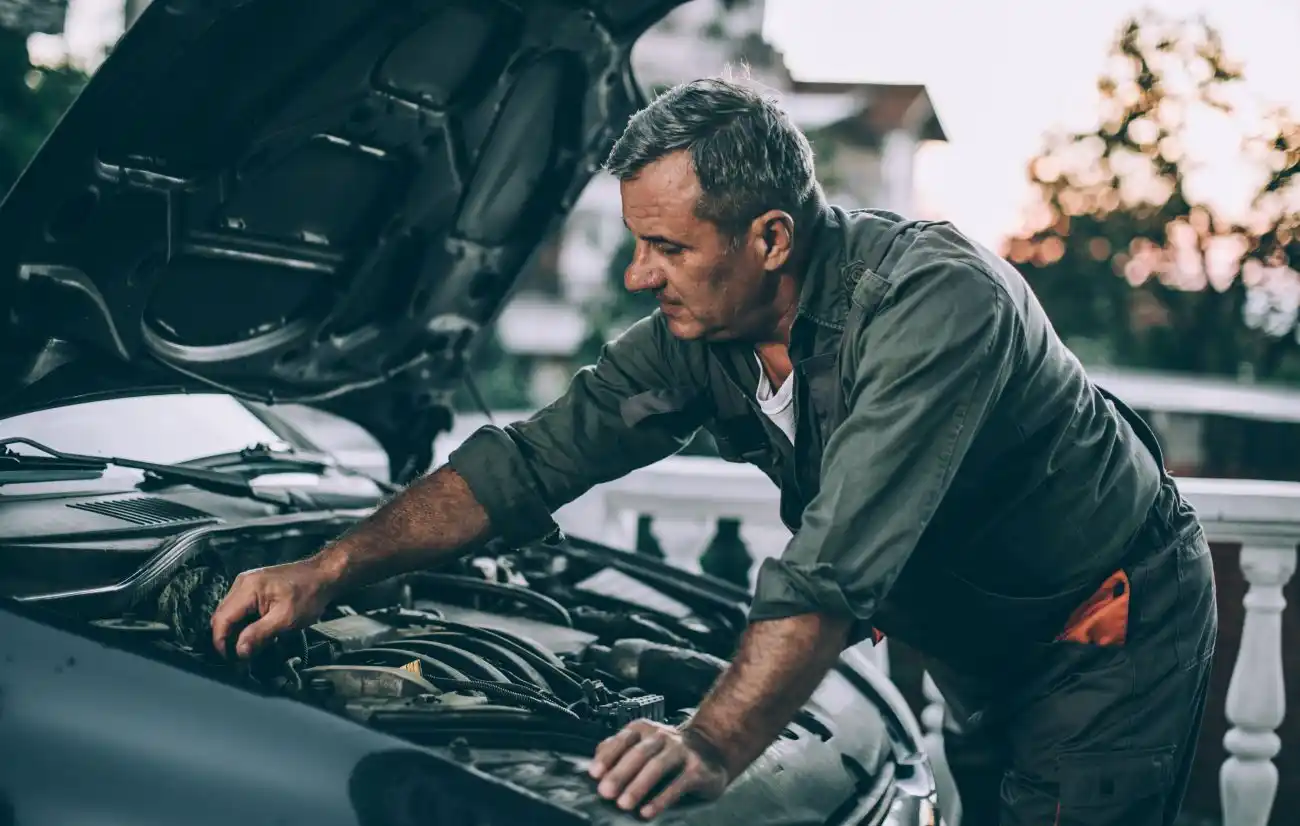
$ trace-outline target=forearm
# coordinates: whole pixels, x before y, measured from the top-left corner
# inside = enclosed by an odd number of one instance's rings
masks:
[[[488,517],[463,479],[447,465],[414,483],[317,555],[316,561],[339,582],[351,586],[364,585],[431,565],[484,542],[492,535]]]
[[[847,639],[850,621],[821,614],[806,614],[752,623],[742,637],[738,653],[683,730],[697,737],[705,750],[713,750],[732,778],[736,777],[772,743],[808,699],[837,660]]]

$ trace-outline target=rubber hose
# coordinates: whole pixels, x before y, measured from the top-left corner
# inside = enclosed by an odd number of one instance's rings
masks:
[[[557,665],[550,659],[532,650],[529,646],[507,634],[490,629],[439,619],[435,624],[452,630],[479,637],[505,646],[526,659],[545,674],[555,679],[549,681],[556,687],[558,695],[561,686],[570,690],[572,696],[564,699],[578,700],[584,697],[581,680],[561,665]],[[409,639],[428,639],[437,635],[421,635]]]
[[[420,581],[453,585],[466,589],[489,593],[518,600],[543,609],[554,617],[563,625],[570,628],[574,627],[572,616],[566,608],[553,598],[521,586],[508,583],[500,583],[468,576],[427,572],[417,572],[407,576]]]
[[[416,643],[433,642],[447,644],[482,657],[510,676],[513,682],[522,683],[549,693],[553,693],[552,687],[538,668],[526,657],[498,642],[482,637],[446,629],[434,635],[424,635],[420,638],[408,640]],[[430,636],[437,637],[433,641]]]

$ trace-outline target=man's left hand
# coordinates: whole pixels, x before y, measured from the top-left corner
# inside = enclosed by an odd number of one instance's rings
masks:
[[[598,791],[603,798],[616,801],[621,810],[629,811],[641,806],[639,813],[645,820],[655,817],[688,793],[705,800],[720,797],[731,779],[720,759],[696,733],[645,720],[631,722],[619,733],[603,741],[597,749],[588,773],[599,782]],[[674,778],[653,800],[641,805],[648,794],[670,776]]]

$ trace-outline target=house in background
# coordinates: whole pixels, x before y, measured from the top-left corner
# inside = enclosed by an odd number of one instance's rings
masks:
[[[924,86],[811,82],[792,78],[780,53],[763,39],[764,3],[760,0],[690,0],[645,33],[632,52],[633,73],[648,95],[679,82],[727,74],[773,94],[810,138],[817,156],[819,176],[831,201],[848,208],[879,207],[914,216],[913,162],[922,142],[947,140]],[[612,338],[618,328],[573,330],[575,309],[599,306],[616,288],[610,264],[628,238],[622,222],[618,182],[606,174],[596,174],[547,249],[540,252],[523,276],[510,305],[504,310],[498,344],[512,357],[535,365],[539,374],[528,382],[533,405],[542,406],[564,390],[580,347],[593,333]],[[518,324],[537,332],[517,337],[503,331]]]
[[[916,215],[914,161],[923,142],[947,140],[926,88],[921,85],[814,82],[791,80],[790,94],[782,101],[796,123],[808,133],[816,151],[819,175],[831,201],[847,208],[879,207],[911,217],[931,217]]]

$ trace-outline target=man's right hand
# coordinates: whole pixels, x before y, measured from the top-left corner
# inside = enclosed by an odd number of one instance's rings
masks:
[[[246,621],[251,620],[238,635],[233,649],[239,658],[246,658],[281,633],[303,627],[317,620],[337,593],[337,578],[314,557],[301,561],[246,571],[239,575],[211,618],[213,645],[222,656],[228,656],[231,633]]]

